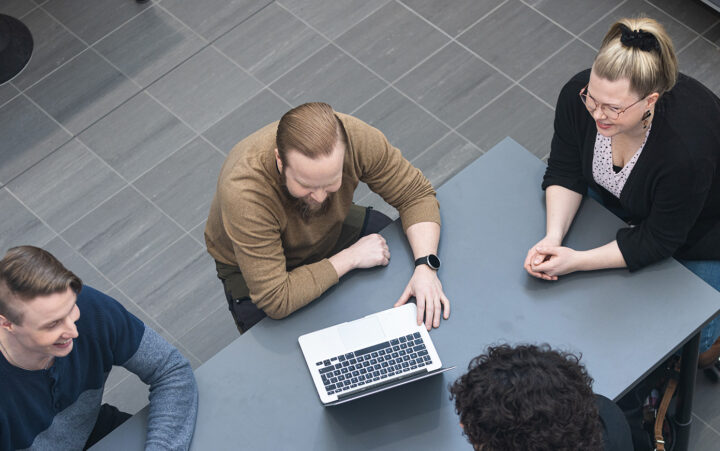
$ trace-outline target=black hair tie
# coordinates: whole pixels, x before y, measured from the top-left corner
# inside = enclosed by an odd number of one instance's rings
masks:
[[[641,29],[637,30],[631,30],[625,24],[620,24],[621,34],[621,42],[624,46],[632,48],[638,48],[643,51],[659,50],[660,47],[656,37],[651,33]]]

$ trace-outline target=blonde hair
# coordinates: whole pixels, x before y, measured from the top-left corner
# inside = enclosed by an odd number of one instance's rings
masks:
[[[330,105],[320,102],[312,102],[303,104],[285,113],[279,123],[276,138],[276,144],[281,161],[287,165],[287,153],[291,150],[295,150],[312,159],[332,154],[335,145],[340,139],[347,146],[347,140],[343,126]]]
[[[655,92],[661,95],[671,89],[677,81],[678,73],[678,64],[672,41],[663,27],[653,19],[643,17],[639,18],[624,18],[613,24],[604,38],[600,49],[593,64],[593,72],[600,77],[612,81],[625,78],[629,80],[631,90],[643,97]],[[632,36],[634,42],[628,42],[628,35]]]

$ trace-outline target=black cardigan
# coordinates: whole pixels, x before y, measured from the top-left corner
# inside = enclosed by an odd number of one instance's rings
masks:
[[[619,204],[630,216],[629,222],[635,226],[619,229],[616,236],[619,248],[631,272],[659,260],[672,256],[687,259],[720,259],[720,99],[708,89],[690,77],[680,74],[676,85],[658,100],[649,137],[620,195]],[[592,162],[597,131],[596,124],[579,97],[579,91],[588,83],[590,69],[576,75],[563,87],[557,103],[550,157],[542,185],[543,189],[553,185],[559,185],[584,195],[589,186],[602,194],[606,202],[618,204],[618,199],[594,182],[592,171]]]

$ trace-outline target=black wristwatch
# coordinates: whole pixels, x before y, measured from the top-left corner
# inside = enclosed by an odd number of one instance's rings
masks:
[[[433,254],[429,254],[429,255],[419,258],[415,260],[415,267],[424,264],[428,265],[432,269],[437,271],[440,267],[441,263],[439,258]]]

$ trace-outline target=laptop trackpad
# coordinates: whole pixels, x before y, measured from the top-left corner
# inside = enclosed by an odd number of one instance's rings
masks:
[[[379,320],[374,316],[369,317],[343,324],[338,326],[341,339],[347,350],[356,350],[385,341],[385,334]]]

